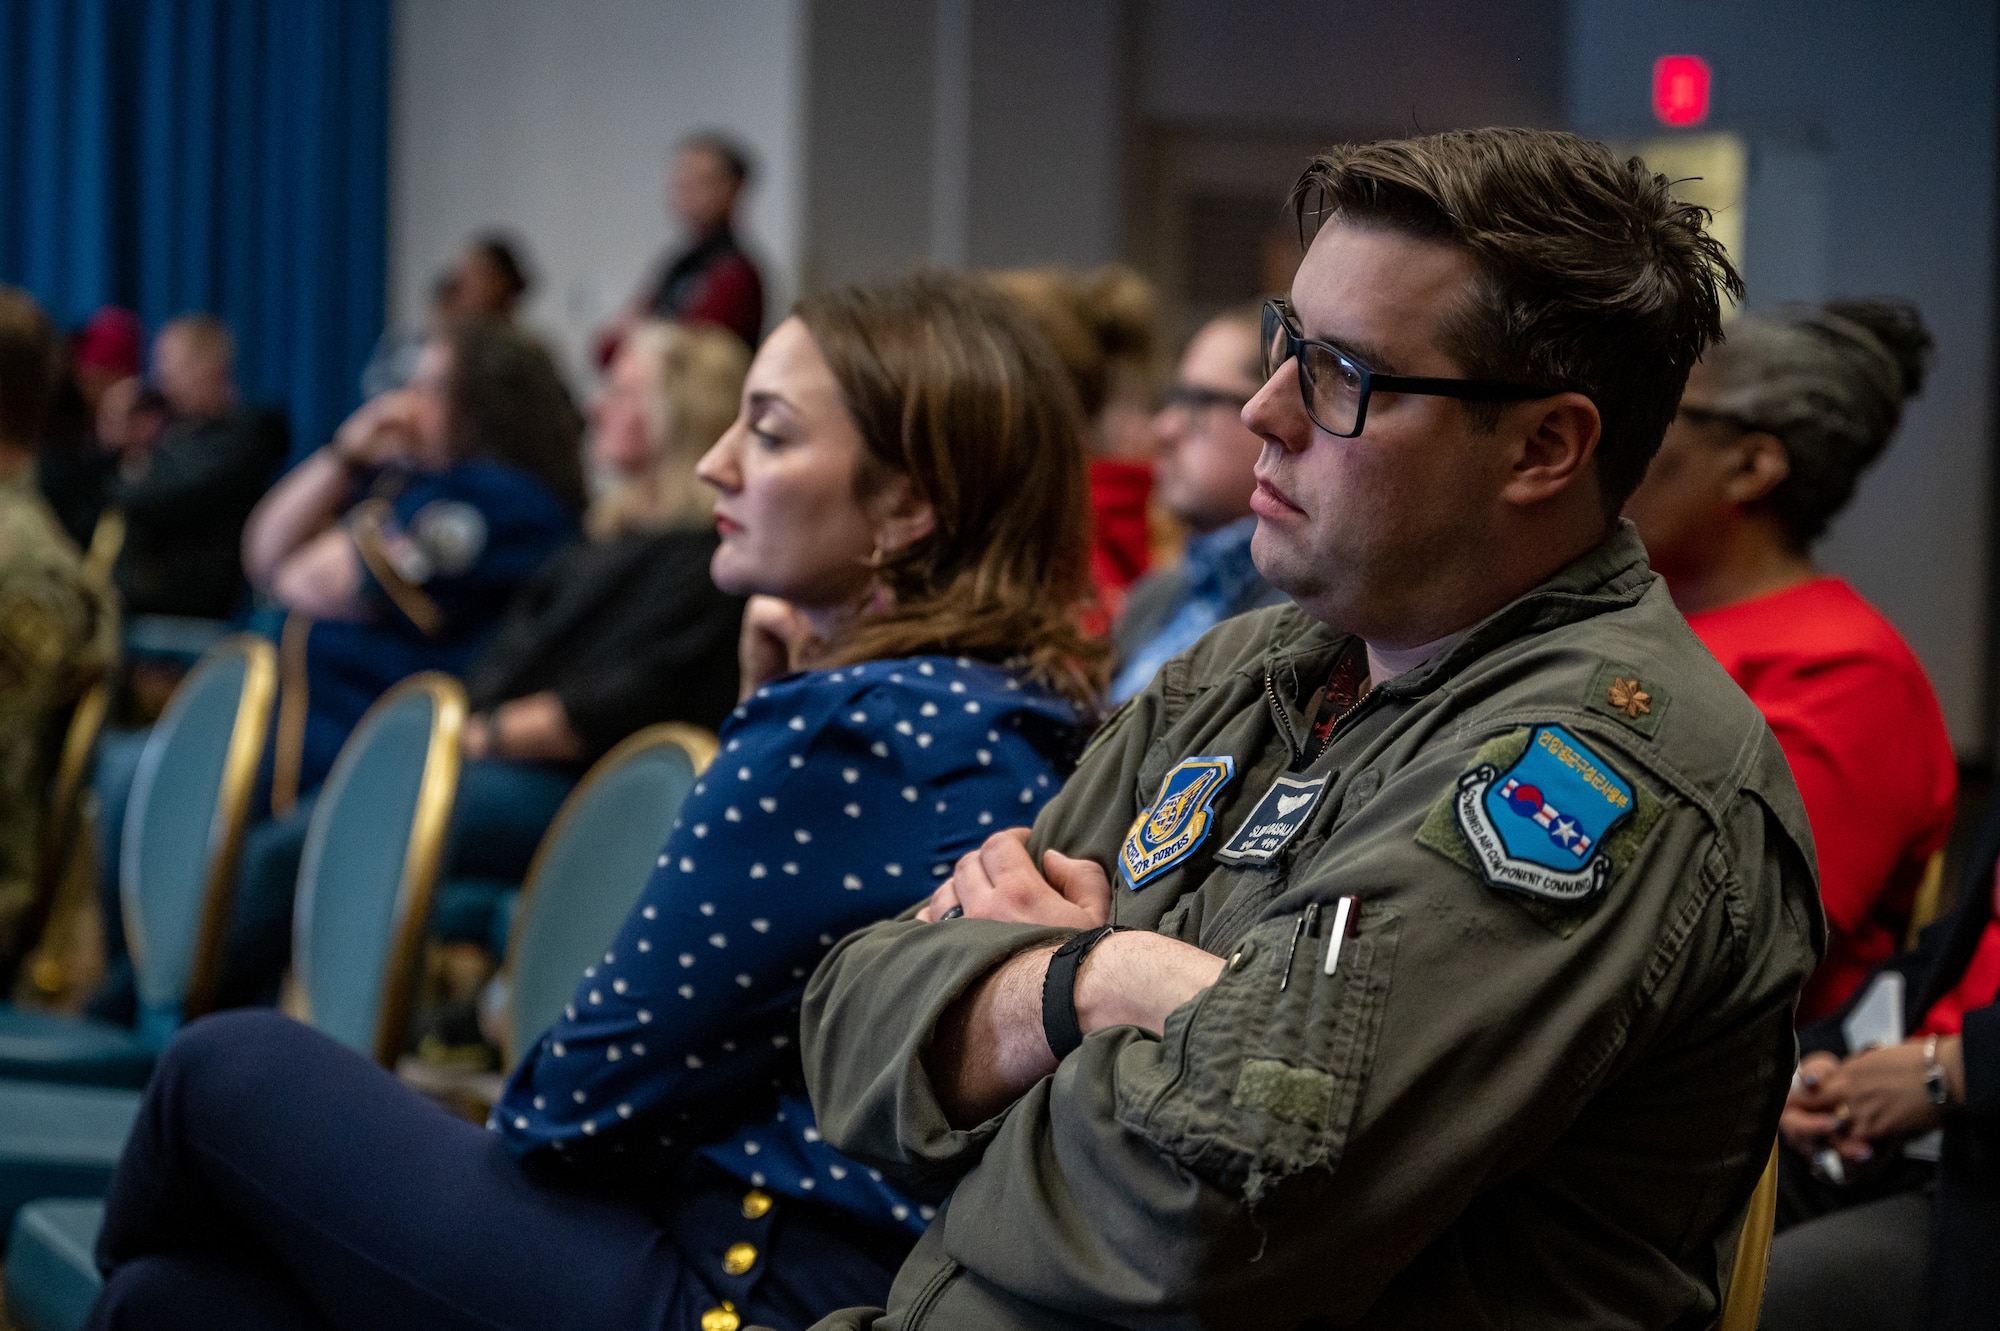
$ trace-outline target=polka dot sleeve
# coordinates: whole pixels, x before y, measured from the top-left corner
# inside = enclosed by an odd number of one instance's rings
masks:
[[[599,961],[586,971],[568,1008],[513,1073],[493,1121],[514,1151],[574,1147],[584,1139],[643,1130],[666,1145],[675,1124],[697,1109],[706,1117],[795,1064],[796,1010],[807,974],[841,934],[899,911],[927,893],[955,859],[995,829],[1029,822],[1056,787],[1054,749],[1074,735],[1070,710],[986,666],[923,658],[793,676],[760,690],[722,729],[723,749],[691,794],[639,903]]]

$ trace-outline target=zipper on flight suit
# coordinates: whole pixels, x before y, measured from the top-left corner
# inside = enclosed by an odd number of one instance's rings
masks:
[[[1265,689],[1278,730],[1288,745],[1288,769],[1295,765],[1302,755],[1302,751],[1292,732],[1286,712],[1279,699],[1275,686],[1274,671],[1267,667],[1265,682]]]

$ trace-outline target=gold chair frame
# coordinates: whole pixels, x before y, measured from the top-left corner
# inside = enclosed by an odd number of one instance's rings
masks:
[[[539,843],[523,881],[509,933],[508,946],[500,970],[511,997],[514,966],[520,938],[534,908],[545,857],[595,784],[642,753],[666,746],[680,747],[687,756],[698,780],[719,753],[719,741],[714,733],[686,723],[670,722],[644,727],[614,746],[588,770],[566,798]],[[502,1067],[512,1068],[521,1053],[512,1047],[511,1019],[506,1023]]]
[[[433,708],[429,740],[392,917],[392,939],[385,964],[372,1045],[373,1058],[392,1071],[402,1050],[416,995],[430,910],[462,764],[461,738],[468,704],[462,683],[439,671],[427,671],[402,680],[374,703],[356,727],[356,734],[367,727],[377,713],[418,692],[430,696]],[[310,949],[294,948],[299,983],[297,990],[300,1019],[311,1021]],[[301,911],[301,921],[309,920],[310,911]]]
[[[278,652],[280,680],[280,690],[273,758],[271,806],[275,817],[289,817],[294,811],[298,801],[309,698],[307,671],[307,645],[314,621],[296,610],[287,615],[282,628]]]
[[[1776,1142],[1750,1199],[1732,1265],[1732,1273],[1716,1331],[1756,1331],[1760,1317],[1775,1223],[1779,1160]]]
[[[276,688],[276,655],[268,641],[254,634],[244,633],[231,636],[206,652],[189,677],[225,655],[238,654],[245,659],[244,679],[225,757],[209,839],[210,851],[195,958],[183,1004],[183,1017],[190,1019],[210,1011],[221,976],[228,923],[236,892],[238,864]],[[120,828],[120,902],[125,921],[128,946],[135,967],[142,967],[145,933],[134,886],[123,880],[123,832]]]

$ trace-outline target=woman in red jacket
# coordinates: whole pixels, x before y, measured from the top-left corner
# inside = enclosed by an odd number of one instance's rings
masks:
[[[1899,302],[1840,300],[1739,319],[1691,374],[1675,421],[1628,511],[1690,625],[1763,712],[1790,761],[1813,830],[1829,932],[1827,955],[1800,998],[1799,1020],[1805,1023],[1840,1006],[1875,965],[1899,950],[1926,869],[1946,840],[1955,807],[1956,765],[1937,702],[1921,665],[1893,625],[1843,580],[1815,568],[1810,548],[1850,498],[1860,473],[1880,455],[1921,381],[1933,342],[1914,306]]]

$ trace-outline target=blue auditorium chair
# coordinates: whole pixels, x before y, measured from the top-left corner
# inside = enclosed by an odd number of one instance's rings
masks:
[[[460,734],[467,707],[463,687],[448,675],[429,671],[405,680],[376,703],[343,748],[315,804],[303,851],[294,916],[293,964],[298,1000],[297,1015],[351,1048],[392,1069],[408,1035],[434,884],[443,851],[461,763]]]
[[[238,855],[272,708],[276,677],[275,654],[268,641],[241,634],[214,647],[180,686],[145,743],[121,835],[120,891],[139,993],[137,1030],[74,1016],[0,1004],[0,1078],[135,1087],[143,1085],[155,1055],[184,1020],[208,1009],[219,978]],[[5,1161],[8,1115],[0,1104],[0,1161]]]
[[[344,745],[313,810],[300,872],[294,963],[303,1015],[321,1030],[389,1067],[399,1053],[415,993],[424,926],[460,767],[460,733],[466,709],[463,688],[448,676],[430,672],[404,681],[374,705]],[[22,1331],[74,1331],[95,1295],[99,1279],[89,1257],[102,1216],[102,1197],[138,1105],[133,1093],[0,1083],[0,1142],[18,1114],[23,1120],[17,1165],[0,1153],[0,1227],[10,1234],[5,1274],[7,1308]],[[80,1113],[90,1119],[73,1132],[67,1122]]]
[[[504,1057],[510,1067],[561,1013],[582,973],[613,939],[643,890],[684,798],[717,751],[716,737],[695,727],[672,723],[651,726],[628,738],[595,764],[563,804],[538,850],[518,898],[503,970],[509,990]]]

